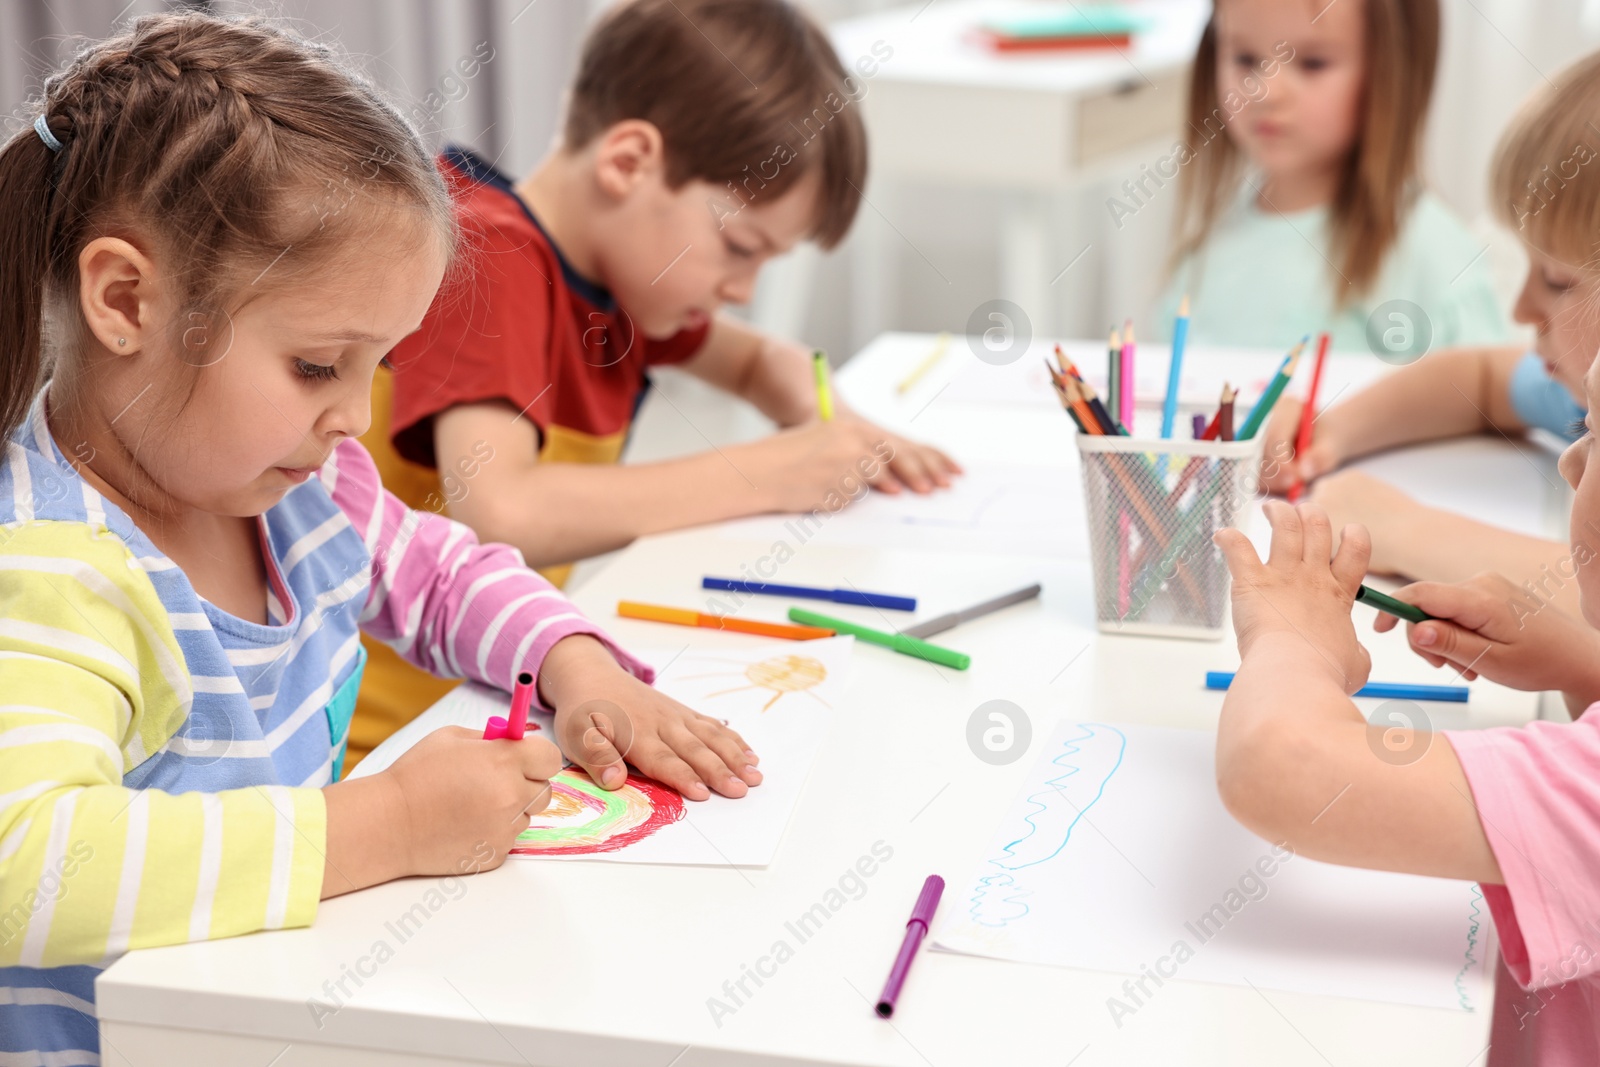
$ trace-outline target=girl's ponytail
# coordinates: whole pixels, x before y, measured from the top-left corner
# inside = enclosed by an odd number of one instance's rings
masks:
[[[50,268],[50,237],[54,179],[59,154],[47,146],[39,133],[30,125],[17,133],[0,149],[0,260],[0,439],[7,439],[23,419],[43,376],[43,327],[45,290]]]

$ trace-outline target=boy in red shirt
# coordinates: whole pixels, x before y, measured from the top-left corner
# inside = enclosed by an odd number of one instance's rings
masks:
[[[448,511],[487,540],[509,543],[559,584],[573,561],[616,549],[642,535],[763,512],[833,510],[860,480],[886,492],[928,492],[947,485],[959,467],[935,449],[898,438],[839,407],[834,421],[819,421],[810,351],[715,314],[720,304],[748,302],[762,263],[809,238],[830,249],[846,235],[860,203],[868,152],[858,103],[888,44],[845,71],[822,30],[786,0],[631,0],[602,17],[585,44],[560,143],[529,177],[515,183],[469,152],[449,149],[440,161],[457,202],[463,249],[459,277],[446,282],[421,329],[389,356],[394,372],[374,387],[374,427],[366,439],[390,488],[415,507]],[[768,438],[666,462],[616,466],[651,365],[675,364],[753,404],[782,428]],[[385,648],[369,646],[371,657],[350,741],[353,759],[424,709],[446,689]]]

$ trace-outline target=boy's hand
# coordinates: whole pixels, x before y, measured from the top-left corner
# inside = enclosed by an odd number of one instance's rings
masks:
[[[1406,627],[1411,648],[1435,667],[1450,665],[1468,681],[1482,676],[1516,689],[1531,691],[1559,689],[1582,707],[1600,698],[1600,633],[1549,604],[1537,608],[1521,590],[1501,575],[1483,573],[1461,584],[1418,582],[1403,588],[1395,595],[1438,618]],[[1394,628],[1399,619],[1380,613],[1374,628],[1383,633]]]
[[[708,799],[711,789],[728,797],[741,797],[762,780],[757,757],[739,735],[720,721],[697,713],[622,670],[605,647],[593,638],[577,634],[559,641],[547,656],[540,673],[540,691],[555,710],[555,731],[563,752],[606,789],[617,789],[626,781],[626,762],[695,801]]]
[[[1265,637],[1269,644],[1301,645],[1309,652],[1307,663],[1321,663],[1348,694],[1366,683],[1371,658],[1356,638],[1350,614],[1354,596],[1365,574],[1369,548],[1365,530],[1356,525],[1344,528],[1338,553],[1332,556],[1332,531],[1326,512],[1315,504],[1290,505],[1275,500],[1265,506],[1273,530],[1267,562],[1262,563],[1248,539],[1237,529],[1220,530],[1214,539],[1224,555],[1231,574],[1233,619],[1241,658],[1247,658],[1252,648]]]
[[[1399,489],[1364,472],[1351,470],[1320,479],[1312,488],[1308,499],[1326,510],[1331,524],[1339,529],[1354,523],[1365,527],[1369,534],[1371,555],[1368,565],[1370,573],[1389,575],[1404,573],[1399,557],[1405,545],[1413,543],[1411,529],[1426,508]]]
[[[837,510],[859,494],[864,486],[895,494],[907,487],[921,494],[948,486],[961,467],[939,450],[903,439],[854,416],[845,415],[831,422],[814,422],[787,429],[743,448],[743,455],[735,465],[748,470],[750,479],[767,495],[770,508],[779,511]]]
[[[891,451],[887,464],[887,476],[871,483],[875,489],[895,494],[903,488],[908,488],[921,495],[951,486],[954,476],[964,473],[958,463],[937,448],[886,431],[867,421],[858,419],[859,424]]]
[[[1269,492],[1280,495],[1288,492],[1296,483],[1309,483],[1338,468],[1343,460],[1333,435],[1314,423],[1312,440],[1304,454],[1297,455],[1295,450],[1303,409],[1303,402],[1296,397],[1285,396],[1280,399],[1269,417],[1263,434],[1265,439],[1261,469],[1261,486]]]
[[[517,837],[550,802],[549,780],[563,765],[557,747],[542,738],[529,737],[519,741],[485,741],[479,731],[449,726],[428,734],[377,777],[390,780],[399,798],[390,809],[403,813],[405,827],[397,839],[409,852],[403,873],[410,875],[460,874],[466,857],[476,857],[478,869],[490,869],[501,864]],[[485,843],[493,854],[486,856]]]

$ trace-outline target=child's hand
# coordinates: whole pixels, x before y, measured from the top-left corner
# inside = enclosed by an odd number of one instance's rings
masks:
[[[920,493],[947,486],[961,467],[936,449],[908,441],[848,414],[828,423],[814,422],[785,430],[744,447],[736,466],[749,471],[748,476],[768,498],[768,506],[777,511],[837,510],[861,493],[864,486],[895,494],[907,486]]]
[[[1500,575],[1485,573],[1459,584],[1418,582],[1401,589],[1395,596],[1438,618],[1406,627],[1410,647],[1435,667],[1449,665],[1469,681],[1481,676],[1524,691],[1560,690],[1582,707],[1600,698],[1600,633],[1549,604],[1537,609],[1519,587]],[[1380,633],[1393,629],[1399,620],[1380,612],[1375,627]]]
[[[904,487],[922,495],[951,486],[953,477],[964,472],[958,463],[937,448],[891,433],[859,419],[861,425],[871,432],[880,452],[887,448],[890,457],[887,461],[889,477],[872,482],[874,489],[896,494]]]
[[[1350,614],[1355,594],[1365,573],[1369,550],[1366,531],[1357,525],[1343,528],[1338,554],[1332,556],[1332,531],[1326,511],[1312,503],[1296,507],[1275,500],[1265,506],[1273,531],[1267,562],[1261,562],[1249,540],[1238,529],[1219,530],[1214,540],[1225,556],[1233,580],[1231,598],[1240,658],[1247,658],[1257,642],[1300,644],[1313,653],[1306,662],[1323,664],[1348,694],[1366,683],[1371,658],[1356,638]]]
[[[1344,460],[1331,433],[1320,432],[1320,427],[1314,423],[1312,440],[1304,454],[1296,454],[1296,444],[1304,405],[1297,397],[1285,396],[1280,398],[1268,419],[1263,434],[1265,440],[1261,469],[1261,486],[1273,494],[1285,494],[1297,483],[1309,483],[1339,467]]]
[[[564,752],[605,788],[617,789],[626,781],[626,761],[645,774],[676,789],[691,800],[706,800],[712,789],[728,797],[741,797],[762,780],[757,758],[739,734],[717,720],[693,711],[622,670],[602,644],[590,637],[577,635],[560,640],[547,656],[540,673],[540,690],[556,712],[555,731]]]
[[[485,741],[480,732],[458,727],[446,727],[428,734],[378,777],[390,778],[403,803],[397,805],[408,825],[398,839],[407,843],[409,854],[405,875],[460,874],[462,861],[473,856],[480,870],[498,866],[532,817],[547,808],[551,793],[548,780],[563,766],[557,747],[542,738],[530,737],[520,741]],[[484,860],[484,843],[492,850],[492,857]]]
[[[1410,529],[1426,509],[1406,493],[1383,481],[1361,471],[1351,470],[1320,479],[1312,488],[1309,499],[1326,510],[1331,524],[1339,529],[1354,523],[1365,527],[1370,537],[1371,553],[1368,568],[1371,573],[1389,575],[1405,573],[1400,557],[1406,546],[1415,542]]]

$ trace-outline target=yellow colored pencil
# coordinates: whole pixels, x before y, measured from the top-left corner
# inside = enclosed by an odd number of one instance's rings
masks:
[[[936,365],[941,361],[947,351],[951,336],[950,332],[941,332],[937,338],[933,349],[919,364],[898,383],[896,388],[897,394],[903,394],[909,391]]]

